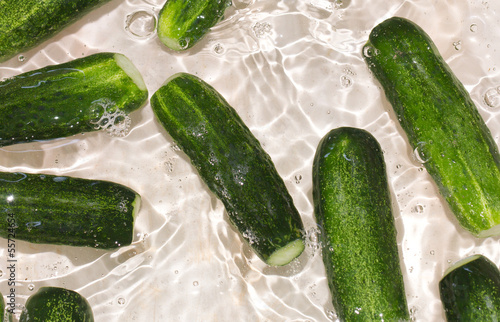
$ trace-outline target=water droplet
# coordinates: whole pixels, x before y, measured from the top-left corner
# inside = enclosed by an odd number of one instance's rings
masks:
[[[224,53],[224,47],[219,43],[217,43],[214,47],[213,49],[216,54],[220,54],[219,55]]]
[[[25,56],[23,55],[19,55],[18,58],[19,61],[21,62],[25,61]]]
[[[28,290],[31,291],[33,291],[35,289],[35,285],[33,284],[29,284],[28,286]]]
[[[271,24],[267,22],[257,22],[252,28],[253,31],[256,37],[260,38],[264,38],[265,36],[271,32],[272,28]]]
[[[193,286],[198,286],[199,284],[199,282],[198,281],[194,281],[193,284]]]
[[[470,26],[470,30],[471,32],[475,32],[479,29],[478,28],[477,24],[471,24]]]
[[[118,297],[117,303],[120,305],[124,305],[126,302],[125,298],[120,297],[119,299]]]
[[[484,100],[488,107],[492,108],[496,108],[500,107],[500,87],[496,87],[498,88],[492,88],[488,89],[484,95]]]
[[[126,21],[125,30],[130,34],[135,37],[140,38],[146,38],[150,36],[155,32],[157,23],[156,18],[154,14],[144,10],[140,10],[130,14],[126,17]]]
[[[430,255],[435,255],[435,251],[433,250],[431,250],[430,253]]]
[[[180,271],[176,270],[175,269],[174,274],[178,274],[179,272]]]
[[[350,77],[344,75],[342,76],[341,77],[341,86],[346,88],[351,86],[352,85],[352,81]]]

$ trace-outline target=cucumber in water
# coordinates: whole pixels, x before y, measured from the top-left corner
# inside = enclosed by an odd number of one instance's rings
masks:
[[[140,196],[129,188],[113,182],[51,175],[0,172],[0,237],[16,240],[23,240],[34,243],[58,244],[74,246],[85,246],[103,249],[111,249],[131,244],[133,237],[134,218],[140,206]]]
[[[110,53],[100,53],[57,65],[49,66],[15,76],[0,83],[0,146],[4,146],[19,143],[65,137],[84,132],[94,131],[102,128],[113,129],[114,124],[124,120],[129,113],[139,108],[147,101],[148,93],[145,84],[139,72],[129,59],[122,54]]]
[[[60,322],[64,321],[81,322],[94,322],[93,312],[90,305],[86,299],[78,293],[72,290],[58,287],[42,287],[34,294],[29,297],[26,303],[25,308],[22,312],[20,318],[20,322]]]
[[[320,229],[320,236],[324,264],[335,310],[341,321],[409,321],[409,315],[400,265],[396,235],[384,159],[380,145],[372,135],[365,130],[347,127],[332,129],[320,142],[314,158],[313,169],[313,198],[317,223]]]
[[[171,49],[178,51],[185,50],[193,46],[211,30],[209,29],[223,19],[224,11],[231,5],[231,0],[168,0],[162,8],[159,14],[158,21],[158,28],[157,33],[161,42]]]
[[[5,60],[23,51],[31,48],[41,43],[55,34],[93,9],[110,0],[24,0],[20,1],[16,0],[2,0],[0,3],[0,62]]]
[[[368,66],[380,83],[400,122],[413,149],[417,151],[426,168],[461,225],[477,237],[494,236],[500,234],[500,157],[497,146],[490,132],[467,91],[442,58],[429,36],[416,24],[404,18],[394,17],[382,22],[373,29],[363,52]]]
[[[188,156],[201,177],[210,189],[223,203],[231,221],[260,258],[268,264],[274,266],[285,265],[301,254],[304,248],[304,243],[302,238],[303,224],[283,181],[277,172],[271,159],[237,113],[215,89],[197,77],[189,74],[181,73],[172,76],[166,82],[151,98],[151,105],[157,119],[179,146]]]
[[[445,272],[444,276],[439,283],[440,295],[445,312],[448,321],[500,321],[500,271],[496,265],[483,255],[474,255],[457,262]]]

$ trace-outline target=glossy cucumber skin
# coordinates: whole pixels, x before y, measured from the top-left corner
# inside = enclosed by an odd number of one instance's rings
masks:
[[[433,179],[461,225],[477,237],[486,237],[500,234],[500,225],[500,159],[497,147],[486,125],[465,88],[453,73],[440,55],[431,39],[419,26],[404,18],[394,17],[383,22],[374,28],[364,49],[364,57],[368,66],[380,83],[400,122],[413,149],[417,149],[426,169]]]
[[[140,197],[137,193],[125,186],[112,182],[51,175],[1,172],[0,177],[0,237],[15,240],[23,240],[34,243],[57,244],[73,246],[84,246],[102,249],[111,249],[131,244],[133,236],[134,217],[140,206]]]
[[[320,229],[320,236],[324,263],[335,310],[341,321],[407,321],[409,317],[397,246],[397,234],[392,213],[390,195],[382,152],[379,144],[373,136],[365,130],[347,127],[332,129],[320,142],[314,158],[313,169],[313,197],[316,221]]]
[[[208,33],[213,26],[223,19],[224,13],[227,7],[231,5],[231,0],[168,0],[160,11],[158,21],[158,35],[161,42],[171,49],[178,51],[185,50],[193,46],[203,37]]]
[[[107,108],[107,113],[112,113],[118,109],[127,114],[141,107],[147,99],[148,95],[147,89],[138,87],[128,74],[118,65],[115,58],[126,59],[123,55],[111,53],[99,53],[62,64],[49,66],[33,71],[21,74],[0,83],[0,146],[9,145],[37,140],[44,140],[70,136],[84,132],[95,131],[101,128],[97,122]]]
[[[151,105],[157,119],[183,151],[189,158],[201,177],[210,189],[223,203],[231,221],[260,258],[269,264],[269,258],[273,252],[295,241],[302,240],[303,224],[283,181],[277,172],[271,159],[235,111],[215,89],[197,77],[189,74],[180,73],[172,76],[151,98]],[[294,258],[301,253],[304,247],[301,241],[299,251]]]
[[[25,310],[21,312],[20,322],[46,322],[67,321],[90,322],[94,322],[93,312],[87,300],[78,293],[74,291],[57,287],[42,287],[34,294],[27,299]]]
[[[91,10],[109,1],[110,0],[74,0],[70,1],[66,0],[25,0],[21,1],[13,0],[2,0],[0,3],[0,62],[31,48],[41,43],[54,35],[68,25],[80,18]]]
[[[446,317],[448,321],[500,321],[500,272],[497,266],[487,258],[481,255],[475,255],[467,259],[465,264],[458,263],[443,277],[439,283],[440,296],[445,310]]]

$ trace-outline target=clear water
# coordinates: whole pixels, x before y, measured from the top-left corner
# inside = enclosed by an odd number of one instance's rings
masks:
[[[208,191],[184,155],[154,119],[149,105],[131,115],[127,136],[109,135],[104,131],[51,141],[0,148],[0,171],[42,172],[116,181],[131,187],[143,195],[143,205],[137,219],[135,243],[113,252],[57,246],[35,245],[18,241],[17,300],[19,313],[26,298],[42,286],[61,286],[76,290],[89,300],[98,321],[336,321],[319,251],[313,217],[311,163],[318,142],[330,129],[341,126],[356,126],[370,131],[380,142],[384,152],[393,200],[408,304],[414,321],[444,321],[437,285],[444,271],[457,260],[472,254],[483,254],[496,263],[500,263],[499,238],[475,239],[458,226],[417,157],[410,148],[379,86],[365,66],[360,53],[370,31],[376,24],[393,15],[407,17],[419,24],[430,34],[443,56],[471,94],[498,143],[500,132],[500,59],[499,4],[493,1],[328,0],[276,1],[235,0],[225,19],[198,45],[184,53],[171,52],[160,44],[154,33],[155,18],[164,0],[115,0],[96,10],[40,46],[0,65],[0,78],[103,51],[123,52],[140,70],[152,95],[172,73],[183,71],[195,74],[212,84],[236,109],[274,161],[291,194],[307,228],[308,247],[300,258],[287,267],[270,269],[258,259],[229,225],[221,203]],[[0,261],[0,292],[8,294],[6,261]],[[0,239],[0,258],[6,258],[7,241]]]

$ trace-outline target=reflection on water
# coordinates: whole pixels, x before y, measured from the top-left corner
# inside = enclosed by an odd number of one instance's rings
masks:
[[[371,28],[388,17],[397,15],[409,18],[422,26],[434,40],[441,53],[471,94],[498,143],[500,135],[500,118],[498,114],[500,77],[497,65],[500,35],[495,15],[498,5],[492,2],[464,1],[460,3],[404,0],[374,1],[277,1],[235,0],[226,17],[197,45],[184,53],[175,53],[163,47],[150,30],[164,1],[150,0],[115,1],[100,8],[47,42],[0,65],[0,78],[4,79],[26,71],[103,51],[121,52],[129,57],[141,72],[151,95],[175,72],[192,72],[214,86],[237,111],[270,155],[284,180],[305,223],[308,247],[298,260],[283,268],[270,268],[262,263],[229,224],[221,202],[210,193],[184,155],[154,119],[149,105],[130,115],[128,135],[111,136],[96,132],[53,141],[28,143],[0,149],[0,170],[76,176],[116,181],[132,188],[143,196],[143,205],[136,219],[134,244],[112,252],[57,246],[34,245],[19,241],[16,293],[20,311],[26,298],[43,285],[61,286],[76,290],[89,300],[98,321],[329,321],[336,320],[325,276],[313,218],[311,166],[316,147],[321,137],[334,127],[345,126],[361,127],[373,134],[382,145],[390,184],[409,309],[415,321],[442,321],[444,317],[439,299],[437,283],[446,269],[456,261],[468,255],[479,253],[500,264],[499,238],[475,239],[459,227],[421,165],[425,156],[411,150],[380,87],[366,67],[361,54]],[[0,276],[0,292],[7,294],[7,273]],[[6,258],[6,244],[0,247],[0,258]],[[7,272],[6,262],[0,262],[0,271]]]

